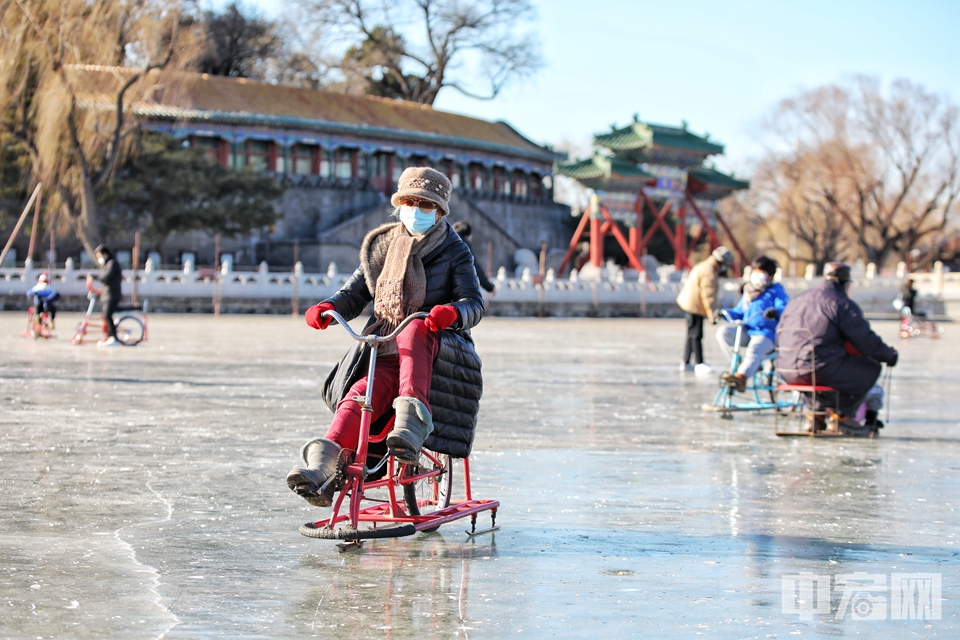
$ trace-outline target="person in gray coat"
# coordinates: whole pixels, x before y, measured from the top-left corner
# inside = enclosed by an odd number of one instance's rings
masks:
[[[882,363],[895,367],[899,354],[873,332],[861,309],[848,295],[851,278],[851,268],[842,262],[831,262],[824,267],[824,278],[821,283],[793,299],[783,311],[777,331],[778,356],[777,370],[787,383],[833,387],[839,391],[839,407],[830,407],[840,414],[841,429],[848,430],[879,425],[876,408],[869,408],[865,426],[853,421],[854,416],[879,377]],[[817,409],[827,409],[821,404],[832,399],[831,394],[820,394]]]

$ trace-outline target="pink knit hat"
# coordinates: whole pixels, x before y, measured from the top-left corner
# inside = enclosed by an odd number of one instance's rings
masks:
[[[445,215],[449,214],[449,200],[452,188],[450,180],[442,173],[429,167],[408,167],[403,172],[398,181],[398,191],[391,196],[391,204],[396,207],[402,198],[411,197],[428,200],[436,203]]]

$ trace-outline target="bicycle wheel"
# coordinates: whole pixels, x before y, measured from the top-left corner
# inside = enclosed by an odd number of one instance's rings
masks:
[[[143,340],[144,334],[144,325],[139,319],[133,316],[125,316],[116,323],[117,338],[124,346],[132,346],[137,344]]]
[[[403,486],[404,496],[404,503],[410,515],[426,515],[449,506],[452,492],[452,462],[450,456],[445,454],[434,454],[437,463],[421,453],[420,460],[420,465],[405,465],[401,478],[407,478],[428,471],[439,469],[442,473]],[[427,532],[438,530],[439,526],[421,530]]]

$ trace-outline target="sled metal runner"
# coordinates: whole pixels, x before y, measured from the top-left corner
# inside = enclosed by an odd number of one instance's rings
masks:
[[[344,541],[337,546],[341,552],[361,548],[365,539],[405,537],[421,532],[432,532],[444,524],[467,517],[471,517],[471,530],[466,533],[471,536],[498,530],[496,515],[500,503],[496,500],[476,499],[472,496],[469,458],[461,458],[464,499],[452,500],[454,471],[453,461],[449,455],[422,449],[417,464],[400,462],[388,448],[381,458],[369,450],[370,445],[384,443],[393,423],[393,416],[376,435],[371,432],[373,420],[373,393],[378,345],[394,340],[409,323],[428,314],[421,312],[408,317],[388,336],[361,336],[355,333],[341,316],[334,311],[325,311],[324,316],[334,319],[356,340],[365,343],[370,350],[366,396],[355,398],[361,407],[360,439],[356,452],[351,454],[331,482],[335,482],[338,489],[329,517],[300,525],[300,533],[307,537]],[[477,515],[485,511],[491,514],[491,527],[480,531],[476,529]],[[368,528],[360,528],[364,523],[373,525]],[[364,501],[374,504],[362,507]]]

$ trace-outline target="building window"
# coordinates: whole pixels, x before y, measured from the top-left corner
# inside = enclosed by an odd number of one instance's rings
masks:
[[[398,156],[394,156],[393,169],[391,178],[394,183],[398,182],[402,173],[404,169],[407,165],[408,159]]]
[[[364,178],[368,176],[369,169],[370,169],[369,165],[371,158],[370,154],[357,151],[356,154],[356,158],[354,166],[354,177]]]
[[[296,144],[290,148],[289,161],[289,172],[298,175],[308,175],[316,173],[315,162],[317,156],[320,148],[314,145]]]
[[[332,165],[331,158],[333,152],[323,149],[319,150],[319,174],[321,177],[328,178],[332,176]]]
[[[374,153],[371,159],[371,177],[385,179],[389,178],[388,174],[389,162],[389,153]]]
[[[270,169],[270,159],[272,143],[267,141],[252,140],[248,140],[241,144],[236,153],[234,167],[238,169],[248,168],[254,171],[265,172]]]
[[[343,178],[348,179],[354,177],[355,173],[355,166],[357,151],[352,149],[337,149],[335,152],[335,163],[334,170],[336,178]]]
[[[511,187],[509,175],[505,169],[501,167],[494,167],[493,172],[493,192],[500,193],[507,195],[511,194]]]
[[[454,178],[456,173],[456,169],[453,160],[447,159],[442,159],[439,163],[437,168],[453,183]]]
[[[481,192],[484,188],[484,181],[485,169],[482,164],[472,163],[469,167],[469,184],[470,188]]]
[[[539,198],[541,195],[541,176],[536,173],[531,173],[529,181],[529,196]]]
[[[528,185],[526,173],[520,170],[516,170],[513,174],[513,192],[517,195],[523,197],[528,196]]]

